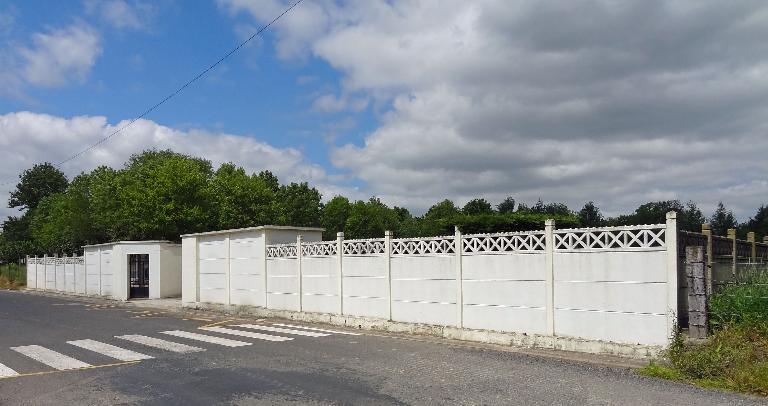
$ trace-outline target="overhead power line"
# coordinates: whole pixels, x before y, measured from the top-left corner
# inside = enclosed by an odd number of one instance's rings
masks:
[[[54,165],[58,168],[67,163],[78,158],[117,135],[137,121],[144,118],[153,111],[170,100],[211,71],[255,38],[260,35],[266,30],[303,1],[304,0],[297,0],[284,10],[277,16],[235,47],[221,57],[215,62],[206,68],[161,100],[150,107],[138,116],[132,119],[127,123],[85,148]],[[16,181],[10,180],[0,185],[7,185]]]

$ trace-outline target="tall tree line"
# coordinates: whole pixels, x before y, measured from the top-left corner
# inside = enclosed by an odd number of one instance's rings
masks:
[[[388,206],[377,198],[353,201],[343,196],[335,196],[323,204],[320,191],[306,183],[282,183],[269,170],[251,174],[229,162],[214,169],[209,161],[169,151],[150,150],[133,156],[119,169],[100,167],[70,180],[50,163],[36,165],[23,173],[9,200],[9,207],[21,209],[23,214],[5,219],[0,237],[0,259],[14,259],[23,255],[79,251],[82,245],[121,240],[157,239],[178,240],[181,234],[270,224],[325,227],[325,239],[335,238],[337,232],[344,232],[347,238],[380,238],[386,230],[393,230],[398,237],[429,236],[451,234],[456,225],[465,233],[484,233],[541,229],[545,219],[554,218],[559,227],[647,224],[664,222],[666,213],[671,210],[677,211],[681,229],[699,231],[703,222],[709,221],[715,233],[723,235],[728,228],[756,231],[759,236],[768,235],[768,206],[759,207],[755,216],[742,224],[737,223],[733,214],[721,202],[711,219],[706,219],[695,203],[675,200],[645,203],[629,214],[606,219],[594,202],[588,202],[578,211],[573,211],[565,204],[540,200],[530,205],[507,198],[495,206],[483,198],[472,199],[461,207],[448,199],[435,203],[423,216],[414,216],[405,208]]]

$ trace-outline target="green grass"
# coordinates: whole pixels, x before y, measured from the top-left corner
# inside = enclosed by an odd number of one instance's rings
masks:
[[[701,387],[730,390],[764,396],[768,396],[768,300],[768,277],[761,273],[746,274],[737,284],[725,287],[710,299],[710,322],[711,334],[707,341],[699,343],[686,342],[682,334],[678,333],[670,346],[666,349],[663,361],[653,363],[637,371],[642,375],[690,383]]]

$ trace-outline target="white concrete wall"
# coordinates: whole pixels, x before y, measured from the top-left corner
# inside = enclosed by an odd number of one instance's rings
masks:
[[[75,293],[75,265],[70,259],[72,258],[66,258],[64,266],[65,281],[64,286],[64,291],[68,293]]]
[[[74,265],[74,276],[75,278],[74,293],[79,294],[87,294],[86,290],[87,282],[86,267],[83,259],[83,263],[79,263]]]
[[[229,244],[230,304],[259,306],[263,304],[263,299],[265,288],[264,284],[263,257],[263,233],[255,231],[230,235]]]
[[[388,259],[383,255],[344,255],[342,260],[343,278],[344,306],[343,313],[345,314],[368,317],[389,318],[388,304],[389,300],[389,288],[387,279],[388,269]]]
[[[101,264],[100,259],[100,248],[85,248],[84,256],[86,279],[86,295],[99,295],[101,291],[101,277],[100,268]]]
[[[463,263],[463,323],[466,328],[506,331],[529,332],[539,334],[546,333],[546,295],[545,276],[546,266],[544,252],[537,253],[512,253],[504,255],[464,255],[462,259]]]
[[[108,249],[100,249],[100,290],[99,295],[112,297],[114,294],[114,275],[115,275],[112,263],[112,248]]]
[[[27,279],[26,284],[27,288],[32,289],[37,289],[37,257],[33,258],[27,257],[26,266],[26,271]]]
[[[628,344],[661,345],[669,342],[677,299],[677,272],[676,237],[667,236],[667,230],[676,230],[673,218],[670,224],[592,229],[557,230],[549,223],[545,231],[407,239],[341,240],[313,244],[305,238],[297,250],[296,231],[278,230],[257,230],[264,233],[240,232],[186,237],[183,242],[183,301],[261,306],[271,309],[373,317],[396,321],[495,331],[566,337]]]
[[[182,292],[182,282],[181,245],[175,244],[168,244],[166,245],[161,245],[160,258],[160,267],[159,271],[160,277],[160,281],[159,298],[180,297]]]

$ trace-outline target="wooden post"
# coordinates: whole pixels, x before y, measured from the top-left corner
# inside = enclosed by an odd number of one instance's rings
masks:
[[[704,247],[698,246],[689,246],[685,248],[686,256],[686,276],[688,283],[688,312],[689,336],[692,338],[703,339],[707,337],[707,317],[708,297],[706,291],[706,277],[704,259]]]
[[[732,262],[732,276],[736,276],[737,258],[737,246],[736,229],[731,228],[727,230],[727,237],[731,240]]]
[[[705,262],[706,286],[706,291],[707,295],[712,295],[712,274],[714,261],[713,256],[712,231],[709,223],[702,224],[702,233],[707,237],[705,252],[706,258]]]

